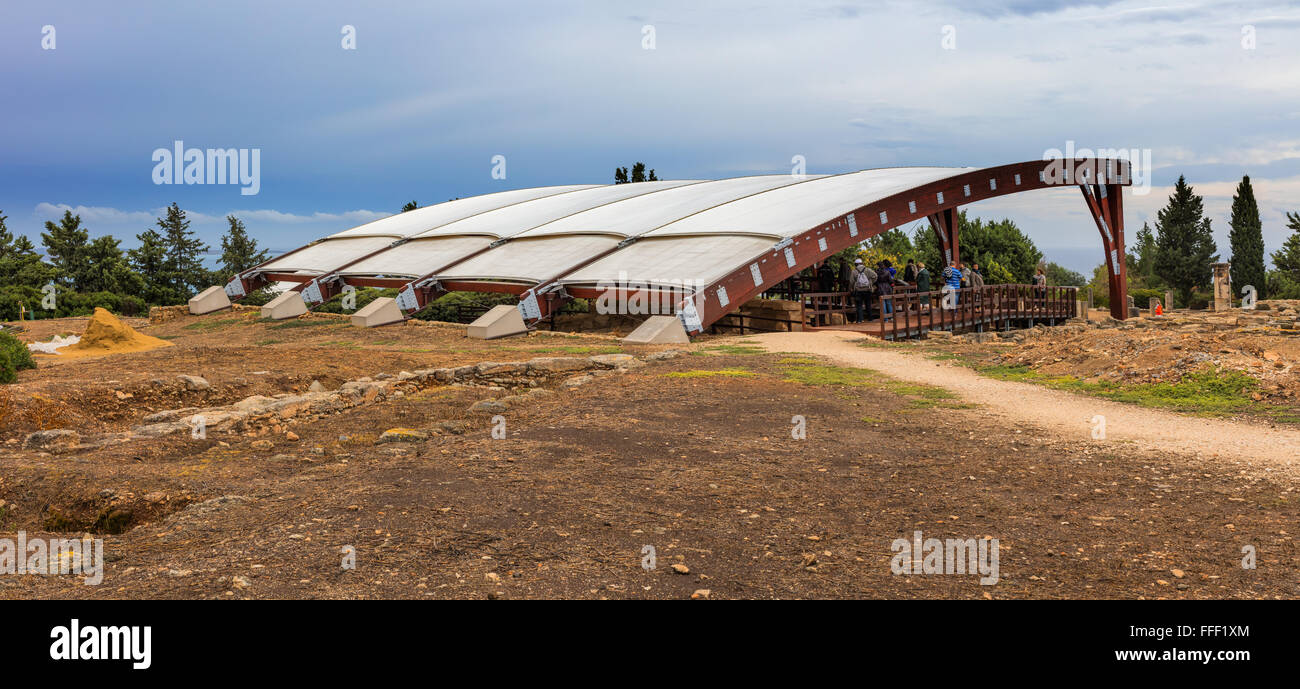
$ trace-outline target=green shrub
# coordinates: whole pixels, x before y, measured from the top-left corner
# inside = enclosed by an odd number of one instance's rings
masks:
[[[25,344],[9,333],[0,332],[0,352],[4,352],[10,367],[15,371],[37,368],[29,350]]]
[[[375,299],[383,297],[396,297],[397,289],[387,289],[363,287],[356,290],[356,310],[361,309]],[[342,300],[345,295],[341,293],[314,308],[313,311],[323,313],[332,313],[341,314],[345,312],[342,306]],[[347,311],[351,313],[356,311]]]
[[[1150,307],[1150,300],[1153,298],[1163,301],[1164,297],[1164,291],[1157,289],[1147,289],[1129,289],[1129,295],[1133,297],[1135,307],[1146,309]]]
[[[10,360],[8,351],[0,349],[0,384],[10,384],[15,382],[17,378],[15,370]]]
[[[434,301],[414,317],[418,319],[451,322],[468,322],[490,308],[500,304],[519,304],[518,296],[506,293],[451,292]]]

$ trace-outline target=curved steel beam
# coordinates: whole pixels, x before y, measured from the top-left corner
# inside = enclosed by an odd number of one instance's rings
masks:
[[[1131,171],[1128,161],[1112,159],[1082,159],[1073,161],[1051,160],[1030,161],[976,170],[922,185],[876,201],[777,243],[772,249],[748,261],[725,276],[704,287],[694,300],[699,323],[691,323],[688,332],[698,333],[750,299],[807,267],[864,240],[894,228],[974,202],[1025,191],[1073,186],[1083,179],[1115,190],[1108,198],[1106,217],[1111,227],[1115,227],[1122,207],[1117,201],[1120,187],[1131,185]],[[1121,284],[1112,294],[1121,294],[1120,303],[1126,303],[1126,291]],[[1121,242],[1106,249],[1120,251],[1119,262],[1123,263]]]

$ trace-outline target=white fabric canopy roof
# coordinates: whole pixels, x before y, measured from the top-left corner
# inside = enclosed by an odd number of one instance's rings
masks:
[[[879,168],[831,176],[766,175],[710,181],[677,180],[611,185],[575,185],[516,190],[457,200],[393,216],[333,235],[314,245],[271,262],[261,270],[299,271],[315,275],[340,269],[344,275],[419,277],[439,270],[438,279],[540,282],[557,278],[561,284],[584,284],[623,279],[651,283],[711,282],[771,248],[777,242],[899,192],[967,172],[974,168]],[[608,251],[629,236],[639,239],[585,266],[576,267]],[[344,265],[401,239],[406,240],[353,265]],[[491,242],[504,240],[501,244],[483,251]]]
[[[487,247],[493,241],[490,236],[462,236],[440,237],[412,240],[359,262],[340,271],[344,275],[398,276],[419,277],[433,270],[463,258]]]
[[[618,236],[590,234],[575,234],[517,239],[450,267],[439,274],[439,279],[499,279],[538,282],[552,278],[585,260],[614,247],[622,239]]]
[[[567,192],[595,187],[600,185],[567,185],[513,190],[453,200],[386,217],[330,236],[331,238],[373,235],[391,236],[397,238],[408,237],[437,227],[482,213],[514,204]]]
[[[388,246],[395,242],[394,238],[385,236],[361,236],[363,237],[330,238],[283,256],[261,267],[260,270],[281,272],[290,271],[302,271],[317,274],[325,272],[360,257]]]
[[[821,222],[850,212],[865,205],[902,191],[969,171],[974,168],[884,168],[812,179],[734,201],[682,219],[652,231],[651,236],[711,233],[732,234],[763,234],[778,238],[793,236]]]
[[[685,284],[702,286],[725,275],[738,266],[773,246],[774,241],[767,238],[744,235],[707,235],[690,237],[679,236],[643,239],[586,266],[570,272],[558,281],[563,284],[629,281],[672,285]]]
[[[439,236],[457,234],[482,234],[497,237],[511,236],[570,215],[644,194],[697,183],[693,181],[657,181],[629,184],[610,185],[541,198],[530,202],[509,206],[477,215],[415,235],[417,237]]]
[[[800,182],[799,178],[789,175],[769,175],[718,180],[689,185],[637,197],[574,214],[521,233],[520,237],[586,232],[618,234],[626,237],[643,233],[692,215],[752,195]]]

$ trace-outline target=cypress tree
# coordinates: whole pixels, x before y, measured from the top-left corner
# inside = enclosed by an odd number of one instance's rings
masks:
[[[1256,287],[1259,298],[1265,298],[1264,244],[1258,206],[1249,177],[1245,175],[1238,186],[1233,199],[1230,222],[1231,267],[1230,272],[1233,289],[1238,295],[1247,284]]]

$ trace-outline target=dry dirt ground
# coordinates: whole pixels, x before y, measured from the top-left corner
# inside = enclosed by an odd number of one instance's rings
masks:
[[[330,324],[283,327],[220,313],[143,328],[141,332],[173,340],[175,348],[56,363],[21,373],[8,426],[0,427],[0,535],[79,535],[87,530],[104,539],[108,562],[103,585],[89,587],[70,577],[0,575],[0,598],[685,598],[705,588],[710,598],[1290,598],[1300,593],[1295,534],[1300,517],[1292,475],[1270,465],[1128,443],[1099,442],[1003,413],[989,403],[905,380],[924,358],[879,363],[889,376],[850,366],[846,354],[805,334],[763,346],[766,337],[704,338],[681,356],[605,377],[506,411],[506,438],[493,439],[491,417],[467,409],[489,394],[479,387],[442,387],[290,426],[300,440],[274,435],[271,448],[255,449],[253,437],[215,434],[204,441],[173,436],[54,456],[23,450],[18,442],[37,422],[122,430],[155,410],[236,400],[407,369],[568,354],[651,353],[607,338],[542,334],[487,343],[470,341],[458,329],[410,325],[365,331]],[[975,575],[894,575],[891,544],[916,532],[935,538],[998,538],[1000,582],[984,587]],[[377,435],[392,427],[434,429],[445,420],[465,421],[465,432],[437,434],[424,442],[376,444]],[[190,393],[174,382],[177,374],[205,375],[214,389]],[[80,329],[66,321],[41,323],[39,337]],[[1257,568],[1242,568],[1243,546],[1257,549]],[[791,437],[796,415],[806,422],[806,439]],[[356,569],[341,568],[346,547],[355,548]],[[656,568],[642,567],[647,544],[657,552]]]

